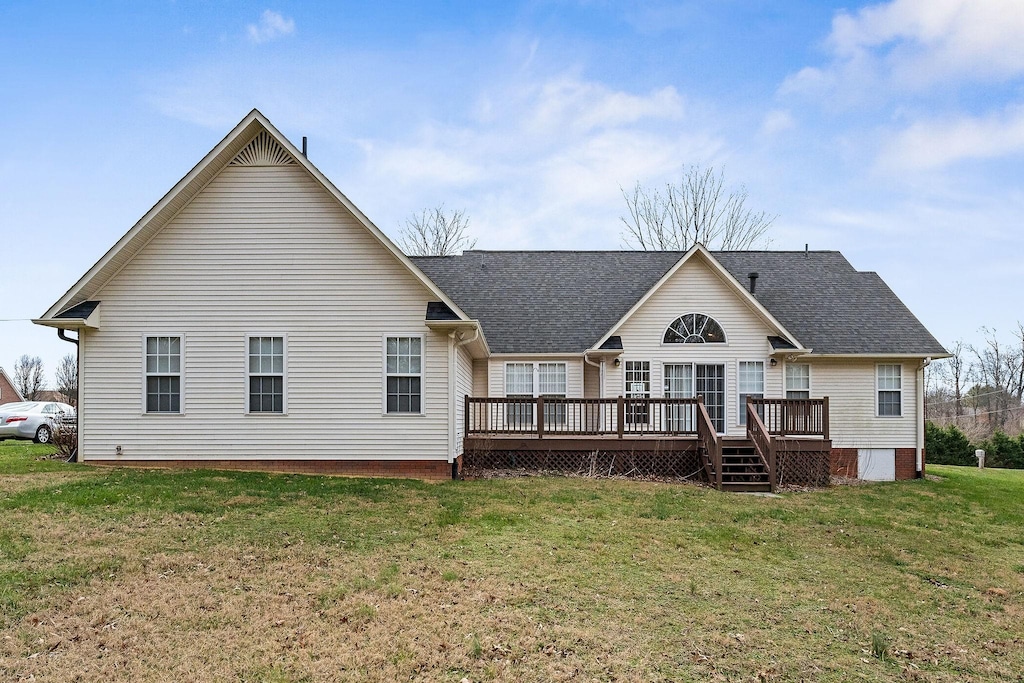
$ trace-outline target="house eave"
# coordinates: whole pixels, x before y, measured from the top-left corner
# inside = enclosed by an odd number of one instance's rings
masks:
[[[50,318],[32,319],[31,322],[37,325],[66,330],[80,330],[84,328],[95,329],[100,329],[98,322],[92,320],[92,316],[89,318],[62,318],[56,319]]]
[[[810,353],[809,355],[814,358],[833,359],[916,359],[923,360],[928,359],[935,360],[939,360],[951,357],[950,353],[924,353],[920,352],[910,353],[886,353],[867,352],[863,353]]]
[[[475,319],[468,320],[425,320],[424,324],[430,329],[443,332],[448,331],[475,331],[477,334],[476,338],[469,341],[468,346],[473,357],[478,358],[492,355],[481,325],[480,321]]]

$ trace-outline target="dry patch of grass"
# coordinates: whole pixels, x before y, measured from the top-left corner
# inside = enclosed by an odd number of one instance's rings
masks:
[[[732,496],[694,487],[635,482],[537,478],[438,485],[253,474],[113,471],[85,480],[0,493],[0,647],[0,678],[45,680],[440,681],[659,680],[825,680],[1018,681],[1024,666],[1024,526],[1020,506],[1024,477],[938,467],[943,480],[834,490],[769,499]]]

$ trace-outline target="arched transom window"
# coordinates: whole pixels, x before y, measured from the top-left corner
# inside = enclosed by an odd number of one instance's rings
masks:
[[[667,329],[664,336],[664,343],[725,343],[726,339],[723,328],[717,321],[706,315],[699,313],[688,313],[676,319]]]

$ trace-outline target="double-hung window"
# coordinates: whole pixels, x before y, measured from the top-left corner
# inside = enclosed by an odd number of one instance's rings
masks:
[[[534,367],[532,363],[507,363],[505,367],[505,390],[506,398],[513,399],[530,399],[530,401],[508,402],[506,418],[510,429],[515,430],[528,428],[532,429],[533,424],[534,372]]]
[[[421,414],[423,407],[422,395],[423,347],[423,339],[418,336],[397,336],[386,338],[386,389],[385,408],[387,414]]]
[[[181,413],[181,336],[146,336],[145,341],[145,378],[146,384],[145,407],[146,413]]]
[[[902,417],[902,365],[896,364],[878,364],[876,368],[877,415],[881,417]]]
[[[538,379],[538,394],[546,398],[566,398],[567,384],[566,364],[562,362],[537,363]],[[544,417],[545,425],[564,425],[566,421],[566,403],[545,404]]]
[[[764,363],[760,361],[740,361],[738,365],[739,425],[747,425],[747,397],[764,398]]]
[[[627,399],[649,399],[651,388],[651,370],[649,361],[625,361],[625,394]],[[647,425],[650,417],[649,405],[646,400],[636,401],[627,400],[625,407],[625,424]]]
[[[810,364],[795,364],[787,363],[785,367],[785,390],[787,399],[810,399]]]
[[[248,388],[249,394],[248,413],[272,413],[283,414],[285,410],[285,342],[284,336],[249,336],[248,341]]]

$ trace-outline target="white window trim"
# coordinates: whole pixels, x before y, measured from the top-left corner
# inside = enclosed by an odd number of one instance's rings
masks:
[[[623,359],[621,364],[622,386],[622,397],[630,397],[627,379],[627,372],[626,367],[627,363],[648,363],[648,385],[647,398],[654,398],[654,375],[653,370],[656,364],[651,361],[643,359]]]
[[[141,335],[141,371],[142,375],[141,388],[141,414],[145,416],[174,416],[185,415],[186,409],[186,337],[185,333],[159,331],[155,332],[147,331]],[[149,375],[146,368],[147,354],[147,339],[156,337],[178,337],[180,350],[179,369],[179,412],[165,411],[151,412],[147,411],[147,379]]]
[[[541,395],[539,386],[540,382],[539,369],[539,364],[562,364],[565,368],[566,390],[565,397],[569,399],[569,394],[570,362],[565,360],[505,360],[502,365],[502,389],[503,397],[508,397],[508,381],[507,369],[509,365],[531,365],[533,374],[532,391],[533,398],[537,398]],[[517,397],[521,394],[515,394]]]
[[[244,394],[243,402],[245,415],[261,416],[262,417],[287,416],[289,408],[288,396],[289,372],[289,341],[287,333],[279,331],[250,332],[245,335],[243,354],[244,362]],[[250,379],[251,375],[249,357],[250,339],[254,337],[281,337],[283,341],[283,364],[282,383],[283,387],[282,406],[282,412],[250,411]]]
[[[668,324],[662,330],[659,339],[659,343],[661,347],[674,348],[720,348],[729,346],[729,335],[726,331],[724,326],[720,323],[716,317],[700,311],[688,311],[672,318]],[[680,318],[689,314],[702,315],[716,322],[722,330],[725,340],[722,342],[686,343],[674,342],[665,342],[665,335],[673,323]]]
[[[741,386],[741,380],[740,363],[761,363],[761,379],[762,388],[761,395],[763,399],[767,394],[767,369],[768,363],[763,359],[738,359],[736,362],[736,396],[737,404],[736,427],[746,427],[746,422],[742,419],[746,413],[746,404],[742,400],[743,392]]]
[[[905,375],[903,363],[892,363],[880,362],[875,364],[874,369],[874,386],[875,388],[873,400],[875,417],[881,419],[900,419],[904,418],[906,414],[905,401]],[[879,384],[879,368],[882,366],[896,366],[900,368],[900,415],[881,415],[879,412],[879,391],[881,391]]]
[[[423,333],[411,333],[396,332],[383,334],[381,338],[381,415],[390,418],[415,417],[425,416],[427,404],[426,397],[426,381],[427,359],[426,339]],[[387,338],[418,338],[420,342],[420,371],[418,375],[420,379],[420,412],[388,412],[387,407],[387,379],[389,375],[387,371]],[[414,376],[411,372],[395,376]]]
[[[665,367],[669,365],[689,365],[691,368],[692,386],[690,398],[696,398],[697,394],[696,387],[696,365],[715,365],[722,366],[723,370],[723,430],[717,433],[721,435],[727,435],[730,424],[728,420],[729,369],[731,363],[727,361],[716,361],[686,360],[680,361],[662,360],[661,365],[660,398],[666,398],[665,386]],[[738,377],[735,385],[738,387]]]
[[[793,363],[784,363],[783,367],[782,390],[783,398],[787,398],[788,391],[786,369],[789,365],[799,365],[806,366],[808,370],[808,400],[814,396],[813,383],[813,370],[810,363],[805,363],[795,362]],[[876,383],[877,381],[877,373],[876,375]]]

